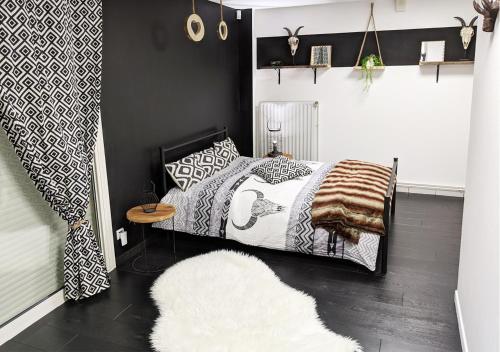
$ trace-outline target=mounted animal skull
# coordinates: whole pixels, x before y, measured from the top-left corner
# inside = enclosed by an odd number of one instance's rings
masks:
[[[467,25],[464,19],[460,17],[454,17],[461,22],[462,26],[462,28],[460,32],[460,36],[461,36],[464,49],[465,50],[467,50],[473,37],[475,33],[473,27],[478,17],[479,16],[475,16],[471,21],[469,25]]]
[[[500,7],[500,1],[496,0],[482,0],[482,6],[474,0],[473,5],[476,11],[484,16],[483,25],[483,31],[488,32],[493,32],[495,26],[496,20]]]
[[[289,28],[285,27],[284,28],[288,33],[289,34],[288,43],[290,47],[292,57],[295,56],[296,52],[298,48],[299,42],[299,38],[297,37],[299,32],[304,26],[301,26],[297,28],[294,34],[292,34],[292,32]]]

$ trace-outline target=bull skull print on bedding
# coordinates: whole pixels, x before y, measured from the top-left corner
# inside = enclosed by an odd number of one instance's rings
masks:
[[[461,32],[460,30],[460,34],[462,41],[464,50],[467,50],[469,46],[473,36],[474,36],[475,32],[473,27],[478,17],[479,16],[475,16],[468,25],[466,23],[464,19],[460,17],[454,17],[458,20],[459,20],[462,25]]]
[[[305,26],[301,26],[296,29],[296,30],[292,35],[292,31],[289,28],[285,27],[284,28],[288,33],[289,37],[288,39],[288,43],[290,47],[292,57],[294,58],[295,55],[298,49],[299,44],[300,40],[299,41],[298,35],[299,31]]]
[[[0,8],[0,93],[0,122],[24,167],[37,188],[48,203],[69,225],[64,254],[64,285],[66,298],[76,300],[94,295],[109,287],[109,281],[103,257],[95,239],[90,223],[85,220],[91,186],[93,152],[97,136],[100,107],[102,44],[102,5],[100,0],[27,0],[23,1],[12,1]]]
[[[234,227],[241,231],[247,230],[253,227],[256,223],[259,217],[263,217],[269,215],[281,212],[285,210],[285,207],[264,198],[264,194],[260,191],[252,189],[242,191],[244,192],[253,192],[257,195],[257,199],[253,202],[251,210],[251,217],[245,225],[239,226],[232,222]]]

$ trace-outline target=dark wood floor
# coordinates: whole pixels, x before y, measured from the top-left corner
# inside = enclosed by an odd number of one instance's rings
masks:
[[[460,342],[453,299],[457,281],[463,200],[457,198],[399,194],[396,216],[393,223],[388,272],[385,278],[376,278],[353,266],[330,262],[329,260],[237,245],[227,241],[216,241],[188,236],[178,236],[177,248],[178,260],[222,247],[243,250],[261,258],[290,286],[308,293],[316,298],[320,315],[328,327],[338,333],[359,339],[366,351],[429,352],[460,351]],[[127,262],[111,274],[112,288],[103,294],[79,303],[69,302],[57,309],[1,347],[0,351],[149,351],[148,337],[157,312],[149,296],[149,289],[156,277],[133,273]],[[152,250],[166,251],[166,242],[152,246]]]

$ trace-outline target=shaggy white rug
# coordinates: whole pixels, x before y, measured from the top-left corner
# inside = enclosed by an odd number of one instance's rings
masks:
[[[260,260],[254,257],[230,251],[217,251],[182,261],[170,268],[156,280],[151,290],[152,296],[159,308],[160,313],[150,338],[153,346],[157,351],[166,352],[300,352],[357,352],[362,350],[358,343],[329,331],[318,317],[314,298],[282,283],[272,270]]]

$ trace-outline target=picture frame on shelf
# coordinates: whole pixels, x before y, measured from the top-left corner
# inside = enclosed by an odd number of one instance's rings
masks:
[[[313,46],[311,47],[311,51],[310,66],[317,67],[331,67],[331,63],[332,47],[331,45],[323,45],[319,46]]]
[[[438,41],[421,41],[421,45],[420,64],[424,63],[433,62],[443,62],[445,59],[445,51],[446,43],[443,39]]]

